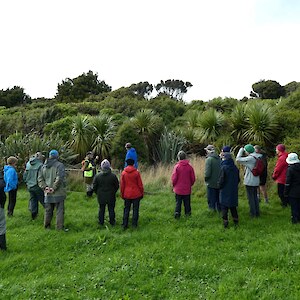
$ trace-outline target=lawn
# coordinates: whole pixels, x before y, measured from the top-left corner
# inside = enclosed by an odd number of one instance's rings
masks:
[[[196,185],[193,190],[192,203],[192,216],[188,218],[182,217],[179,221],[172,218],[175,204],[174,196],[170,189],[148,188],[149,192],[141,202],[139,228],[123,231],[121,227],[123,201],[118,197],[116,210],[117,224],[114,228],[107,223],[103,229],[97,225],[97,214],[98,206],[95,196],[87,200],[83,192],[69,192],[66,202],[65,221],[68,232],[61,232],[43,229],[43,214],[42,210],[36,220],[32,221],[28,209],[28,193],[24,188],[19,191],[14,217],[7,219],[7,239],[8,251],[0,253],[0,299],[7,299],[300,299],[300,251],[299,226],[290,224],[290,209],[281,209],[273,185],[271,189],[270,205],[261,203],[261,218],[250,219],[243,186],[239,187],[241,192],[239,209],[240,225],[235,229],[231,222],[229,229],[223,229],[222,221],[219,215],[208,212],[204,189]]]

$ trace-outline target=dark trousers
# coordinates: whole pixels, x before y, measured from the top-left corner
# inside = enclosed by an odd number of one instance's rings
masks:
[[[237,208],[235,207],[229,207],[222,205],[222,217],[224,225],[224,227],[227,227],[228,225],[228,211],[230,210],[232,218],[235,224],[238,224],[238,217]]]
[[[129,217],[131,206],[132,204],[133,208],[132,224],[135,228],[138,224],[139,214],[139,210],[140,200],[139,198],[137,199],[124,199],[124,206],[123,223],[123,227],[126,228],[128,227]]]
[[[115,202],[107,204],[105,204],[99,204],[99,213],[98,211],[99,224],[102,225],[104,224],[104,220],[105,212],[106,205],[107,205],[108,209],[109,217],[109,221],[111,225],[115,225]]]
[[[56,229],[60,230],[64,228],[64,201],[61,201],[57,203],[45,203],[45,207],[44,224],[45,228],[50,228],[52,218],[53,218],[54,209],[56,208]]]
[[[37,216],[38,212],[38,205],[39,201],[43,207],[45,207],[44,200],[44,193],[42,189],[38,186],[34,186],[34,187],[29,188],[30,197],[30,201],[29,208],[32,214],[32,218],[34,218]]]
[[[185,215],[187,216],[191,215],[191,195],[181,195],[175,194],[176,205],[175,210],[175,218],[180,218],[181,214],[181,211],[182,203],[183,201],[185,211]]]
[[[9,199],[8,208],[8,215],[12,216],[13,214],[16,203],[17,195],[17,189],[13,190],[12,190],[8,192]]]
[[[209,209],[216,211],[220,211],[221,209],[220,203],[219,200],[219,192],[220,190],[215,188],[207,187],[207,196]]]
[[[247,186],[246,184],[246,189],[248,201],[250,209],[250,215],[253,217],[257,217],[260,215],[259,202],[257,195],[257,186]]]
[[[300,221],[300,198],[289,197],[289,201],[291,206],[291,219],[292,223],[299,223]]]
[[[281,201],[281,205],[283,206],[287,206],[289,202],[289,198],[284,196],[284,193],[285,185],[280,183],[277,183],[277,189],[278,195]]]

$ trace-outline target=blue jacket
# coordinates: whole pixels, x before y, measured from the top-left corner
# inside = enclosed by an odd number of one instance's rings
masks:
[[[127,151],[125,159],[125,166],[123,167],[127,167],[129,165],[126,162],[127,159],[131,159],[134,160],[134,166],[137,170],[138,168],[138,159],[137,154],[135,148],[131,148]]]
[[[223,205],[227,207],[237,207],[238,205],[238,185],[240,180],[239,175],[239,171],[234,162],[232,159],[230,159],[222,161],[221,166],[220,174],[218,183],[220,190],[220,201],[221,205]]]
[[[5,188],[4,189],[5,192],[8,192],[12,190],[16,190],[18,185],[18,176],[16,171],[15,168],[9,165],[5,165],[4,168],[4,180],[6,184]]]

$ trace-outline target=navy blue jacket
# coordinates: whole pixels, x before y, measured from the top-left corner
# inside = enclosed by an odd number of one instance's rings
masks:
[[[228,159],[223,161],[222,160],[220,174],[218,183],[220,190],[220,201],[221,205],[223,205],[227,207],[237,207],[238,205],[238,185],[240,180],[239,175],[239,171],[234,162],[232,159]]]

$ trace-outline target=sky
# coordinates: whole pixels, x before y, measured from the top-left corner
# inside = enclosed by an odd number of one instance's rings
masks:
[[[177,79],[191,82],[193,86],[184,97],[184,101],[199,100],[207,101],[217,97],[231,97],[239,99],[249,95],[252,84],[261,80],[274,80],[284,85],[292,81],[300,81],[300,44],[299,40],[300,24],[300,1],[296,0],[162,0],[84,0],[12,0],[0,2],[1,17],[0,22],[1,43],[0,52],[0,90],[20,86],[33,98],[43,97],[50,98],[54,97],[57,91],[57,85],[67,78],[74,78],[91,70],[115,90],[121,87],[144,81],[156,85],[160,80]]]

